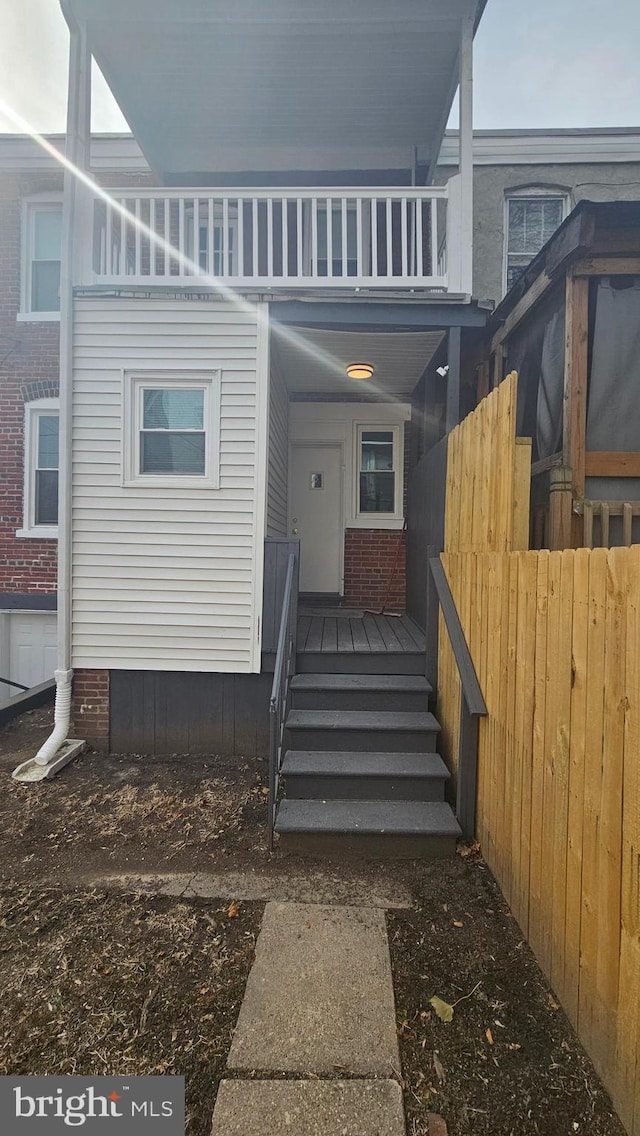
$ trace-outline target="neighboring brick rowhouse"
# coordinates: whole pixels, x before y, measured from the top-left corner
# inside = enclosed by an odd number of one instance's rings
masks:
[[[23,525],[24,437],[24,402],[58,395],[59,363],[59,324],[55,321],[21,321],[17,318],[20,310],[22,205],[25,199],[38,195],[62,195],[62,175],[54,171],[29,173],[1,170],[0,175],[0,592],[37,593],[55,593],[57,577],[57,541],[17,537],[16,533]],[[153,180],[151,174],[124,174],[114,171],[99,178],[103,184],[143,185]]]
[[[345,604],[358,607],[365,606],[380,610],[385,597],[397,555],[397,565],[392,588],[387,603],[388,607],[399,610],[404,610],[406,598],[406,556],[405,535],[399,530],[367,529],[347,529],[345,533],[345,564],[344,568]]]
[[[73,687],[73,736],[85,740],[95,749],[103,752],[109,750],[109,699],[110,673],[106,670],[87,670],[81,669],[74,672]]]
[[[37,398],[58,396],[59,326],[54,322],[18,322],[17,317],[20,307],[21,199],[36,193],[61,193],[62,178],[55,174],[23,174],[3,172],[0,176],[0,592],[51,593],[56,589],[56,541],[16,537],[16,532],[23,524],[24,410],[24,403]]]

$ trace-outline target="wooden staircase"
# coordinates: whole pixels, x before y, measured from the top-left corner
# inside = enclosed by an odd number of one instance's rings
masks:
[[[283,849],[300,854],[342,855],[355,854],[370,857],[433,857],[453,854],[461,830],[444,796],[449,773],[435,749],[440,728],[428,705],[432,692],[424,676],[424,652],[409,645],[400,650],[369,651],[309,650],[298,653],[297,670],[290,687],[291,700],[285,728],[285,753],[282,767],[283,795],[278,808],[275,825]]]

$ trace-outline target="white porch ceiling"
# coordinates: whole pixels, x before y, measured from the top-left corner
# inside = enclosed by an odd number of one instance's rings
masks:
[[[422,375],[443,337],[444,332],[388,333],[328,331],[300,328],[279,330],[276,325],[273,332],[272,349],[275,362],[279,365],[290,393],[313,395],[320,398],[332,396],[406,401]],[[346,366],[354,361],[374,364],[375,370],[372,380],[352,380],[346,374]]]
[[[196,0],[62,0],[64,10],[88,24],[91,48],[150,164],[167,177],[217,170],[216,152],[237,148],[268,154],[269,147],[363,149],[427,147],[428,156],[437,152],[456,85],[460,19],[480,13],[486,0],[321,0]]]

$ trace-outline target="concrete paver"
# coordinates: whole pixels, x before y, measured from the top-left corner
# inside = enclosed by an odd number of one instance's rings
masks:
[[[388,1080],[372,1081],[268,1081],[223,1081],[220,1086],[213,1117],[212,1136],[329,1136],[404,1136],[406,1132],[401,1090],[397,1082]]]
[[[346,1073],[363,1076],[389,1077],[399,1073],[400,1066],[390,961],[384,914],[374,908],[268,903],[229,1056],[228,1068],[237,1072],[294,1073],[322,1076]]]

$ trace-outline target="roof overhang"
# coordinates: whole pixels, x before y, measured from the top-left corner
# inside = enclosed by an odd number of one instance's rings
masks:
[[[309,153],[320,148],[366,151],[392,147],[419,148],[430,158],[437,154],[457,85],[460,36],[464,20],[478,23],[486,0],[325,0],[320,5],[304,0],[120,0],[61,0],[67,20],[86,24],[91,50],[151,166],[168,178],[216,169],[217,155],[253,150],[260,169],[269,168],[269,155],[279,148]]]

